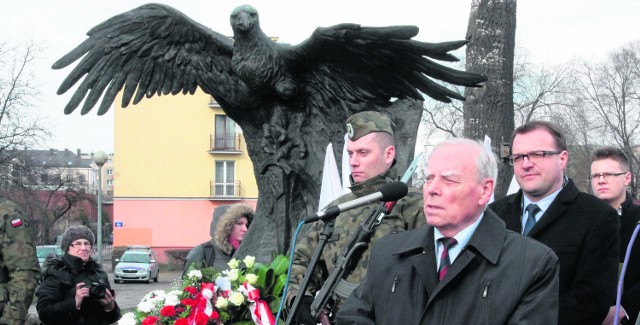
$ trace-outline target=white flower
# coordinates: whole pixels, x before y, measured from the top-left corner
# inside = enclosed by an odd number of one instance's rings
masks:
[[[226,299],[222,297],[218,297],[215,304],[216,307],[222,310],[226,310],[228,306],[229,301]]]
[[[239,266],[239,261],[237,259],[233,258],[227,263],[231,269],[237,269]]]
[[[249,284],[253,285],[257,282],[258,276],[254,274],[248,273],[250,274],[246,274],[245,278]]]
[[[178,295],[168,294],[165,299],[164,304],[164,306],[175,306],[179,304],[180,302],[180,297],[179,299]]]
[[[243,261],[245,265],[249,268],[252,268],[254,266],[255,262],[255,257],[251,256],[246,256]]]
[[[239,270],[237,269],[233,269],[228,272],[228,276],[231,281],[236,281],[238,279],[239,275]]]
[[[175,290],[175,289],[170,291],[166,294],[168,295],[172,295],[179,296],[181,295],[183,291],[179,290]]]
[[[142,300],[142,301],[146,301],[151,303],[154,304],[160,304],[165,300],[166,294],[164,290],[156,290],[149,292]]]
[[[234,292],[230,295],[229,300],[233,305],[239,306],[242,305],[245,299],[243,294],[239,292]]]
[[[155,309],[154,308],[155,306],[153,302],[147,301],[142,301],[137,305],[137,309],[142,312],[147,313],[148,313]]]
[[[215,287],[219,289],[217,290],[226,291],[231,290],[231,283],[229,278],[227,277],[217,277],[215,280]],[[225,271],[224,271],[225,274],[229,272]]]
[[[202,279],[202,274],[200,270],[192,270],[187,274],[188,278],[195,278],[199,280],[200,279]]]
[[[125,314],[124,314],[117,324],[120,325],[136,325],[136,321],[135,316],[133,312],[129,312]]]

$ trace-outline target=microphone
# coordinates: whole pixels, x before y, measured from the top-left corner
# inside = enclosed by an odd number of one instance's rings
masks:
[[[392,182],[381,187],[379,191],[365,196],[330,207],[323,211],[318,212],[315,216],[306,218],[303,223],[311,223],[320,220],[324,220],[334,218],[342,212],[378,201],[385,201],[385,202],[398,200],[403,197],[408,193],[408,186],[402,181]]]

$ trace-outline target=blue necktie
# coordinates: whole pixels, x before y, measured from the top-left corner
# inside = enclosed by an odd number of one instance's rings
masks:
[[[532,229],[536,222],[535,218],[535,214],[540,211],[541,211],[537,204],[529,204],[526,208],[527,215],[527,219],[524,227],[523,234],[524,235],[526,236],[530,231]]]

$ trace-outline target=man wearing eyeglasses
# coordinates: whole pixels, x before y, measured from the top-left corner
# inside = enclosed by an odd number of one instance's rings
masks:
[[[593,151],[591,159],[591,173],[589,178],[594,195],[603,200],[614,208],[618,213],[620,221],[620,264],[624,261],[627,248],[636,225],[640,218],[640,206],[634,204],[631,195],[626,190],[631,181],[630,165],[626,154],[621,149],[613,147],[603,147]],[[621,320],[634,324],[640,309],[640,240],[637,239],[631,251],[623,287],[621,306],[618,317],[615,317],[615,305],[611,306],[603,324],[618,324]]]
[[[560,281],[559,324],[601,324],[615,298],[619,248],[619,222],[615,210],[601,200],[589,194],[580,192],[572,180],[563,175],[569,159],[565,137],[559,128],[552,123],[544,121],[531,121],[515,129],[512,138],[512,154],[509,158],[514,170],[514,175],[521,189],[517,193],[501,199],[491,204],[490,208],[494,211],[505,221],[507,228],[533,238],[552,248],[559,258],[560,266]]]

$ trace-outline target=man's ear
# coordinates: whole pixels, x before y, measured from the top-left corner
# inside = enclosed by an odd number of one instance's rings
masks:
[[[395,158],[395,148],[394,146],[390,146],[386,148],[384,154],[384,158],[386,163],[389,164],[393,163],[393,162]]]
[[[559,154],[560,162],[562,170],[566,170],[567,162],[568,164],[569,155],[568,151],[564,150]]]
[[[491,178],[484,178],[480,184],[481,186],[481,193],[479,201],[479,205],[483,206],[487,204],[491,199],[492,195],[494,191],[495,181]]]

